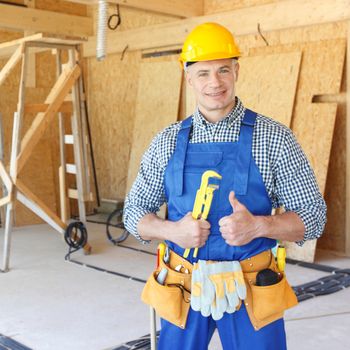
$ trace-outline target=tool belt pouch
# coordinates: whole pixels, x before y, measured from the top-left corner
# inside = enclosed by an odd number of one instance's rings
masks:
[[[298,303],[295,293],[288,283],[285,275],[281,273],[281,278],[278,283],[267,286],[259,286],[255,285],[258,271],[244,273],[247,289],[247,296],[244,302],[250,319],[255,330],[257,330],[283,317],[284,312],[285,310],[294,306]],[[269,268],[275,272],[279,272],[273,256],[272,256]]]
[[[193,266],[188,261],[171,251],[169,265],[165,265],[164,261],[160,261],[160,265],[158,269],[153,272],[148,279],[142,293],[141,298],[143,302],[153,307],[158,315],[169,322],[183,329],[185,328],[190,305],[191,274]],[[168,269],[167,277],[163,286],[157,282],[157,276],[160,270],[164,267]],[[183,270],[187,269],[188,273],[184,273],[175,271],[175,266],[183,265]]]

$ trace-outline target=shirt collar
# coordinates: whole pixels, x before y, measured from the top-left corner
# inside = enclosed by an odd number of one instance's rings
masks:
[[[245,110],[245,108],[241,101],[238,97],[235,97],[235,105],[231,111],[220,121],[216,124],[222,123],[226,123],[229,128],[233,127],[233,125],[237,122],[241,121],[243,118]],[[206,128],[215,125],[209,122],[208,122],[202,114],[197,107],[196,111],[193,115],[193,123],[201,128]]]

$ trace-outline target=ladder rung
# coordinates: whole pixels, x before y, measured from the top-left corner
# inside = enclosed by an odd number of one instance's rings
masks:
[[[76,166],[75,164],[71,164],[67,163],[66,166],[66,172],[70,174],[75,174],[77,173]]]
[[[68,197],[74,199],[78,199],[78,190],[76,189],[68,189]],[[92,192],[91,192],[87,195],[85,195],[84,201],[86,202],[90,201],[90,202],[94,200],[94,197]]]
[[[74,142],[73,135],[64,135],[64,140],[65,144],[74,144]]]
[[[49,104],[42,103],[40,104],[26,104],[24,107],[24,112],[27,113],[41,113],[46,112],[46,111],[49,106]],[[72,104],[73,103],[65,101],[67,102],[63,102],[58,110],[58,112],[67,113],[72,113]]]
[[[68,189],[68,196],[69,198],[78,199],[78,193],[77,189]]]

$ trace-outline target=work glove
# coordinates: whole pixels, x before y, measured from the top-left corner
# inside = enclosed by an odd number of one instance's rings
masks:
[[[208,277],[205,261],[200,260],[199,262],[194,265],[192,273],[191,292],[191,308],[195,311],[200,311],[203,317],[208,317],[211,313],[210,308],[215,296],[215,289],[213,285],[210,281]]]
[[[199,260],[196,267],[197,272],[193,280],[194,281],[200,279],[202,288],[198,294],[198,283],[194,282],[195,286],[196,294],[200,295],[200,299],[197,298],[194,302],[194,306],[192,306],[192,299],[191,303],[192,308],[197,311],[201,310],[201,313],[207,315],[208,313],[208,305],[210,305],[210,312],[214,320],[220,320],[225,312],[232,313],[235,311],[241,300],[245,299],[246,295],[246,289],[242,272],[241,267],[238,261],[232,261],[216,262]],[[211,286],[207,286],[209,278]]]
[[[228,302],[228,306],[225,312],[231,313],[235,312],[240,302],[240,300],[244,300],[246,297],[246,288],[244,280],[243,271],[242,273],[241,267],[238,261],[228,262],[227,268],[228,272],[224,273],[225,287],[225,291]]]

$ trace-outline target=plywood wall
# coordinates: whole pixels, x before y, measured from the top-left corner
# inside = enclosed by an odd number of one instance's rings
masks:
[[[338,251],[344,252],[345,226],[345,220],[337,220],[334,216],[336,211],[345,206],[345,196],[336,199],[330,190],[326,191],[326,185],[334,188],[335,193],[345,193],[345,183],[341,174],[344,173],[345,154],[335,150],[345,149],[345,142],[344,131],[336,128],[345,121],[345,109],[340,105],[337,112],[337,105],[325,104],[310,104],[313,95],[339,93],[343,74],[346,28],[340,23],[268,34],[266,37],[269,43],[269,48],[265,45],[259,35],[251,36],[241,40],[242,47],[250,53],[285,52],[304,47],[302,70],[299,83],[295,109],[295,121],[292,127],[314,166],[319,185],[327,200],[332,195],[334,200],[328,200],[328,223],[323,236],[318,242],[320,247],[331,247]],[[292,248],[300,259],[303,255],[306,260],[312,260],[316,241],[308,243],[306,248],[302,251],[293,244]],[[335,130],[336,135],[343,134],[343,137],[331,139]],[[317,125],[318,129],[305,127],[312,124]],[[254,42],[259,45],[249,47],[249,42]],[[324,40],[332,38],[340,37],[340,40]],[[330,158],[333,164],[328,168]]]
[[[178,115],[182,73],[177,62],[146,62],[141,65],[139,77],[139,83],[136,103],[135,116],[135,121],[133,131],[132,149],[131,150],[128,174],[128,178],[126,190],[129,191],[136,177],[140,165],[141,157],[155,135],[164,128],[177,121]]]
[[[104,61],[99,62],[93,57],[88,59],[87,66],[89,112],[99,188],[101,197],[109,199],[124,198],[126,193],[126,186],[134,125],[140,67],[142,62],[160,61],[169,60],[169,58],[143,59],[139,51],[130,52],[126,49],[125,54],[108,55]],[[170,21],[173,17],[120,7],[121,24],[117,30],[122,30]],[[116,13],[116,7],[111,5],[109,9],[109,14]]]

